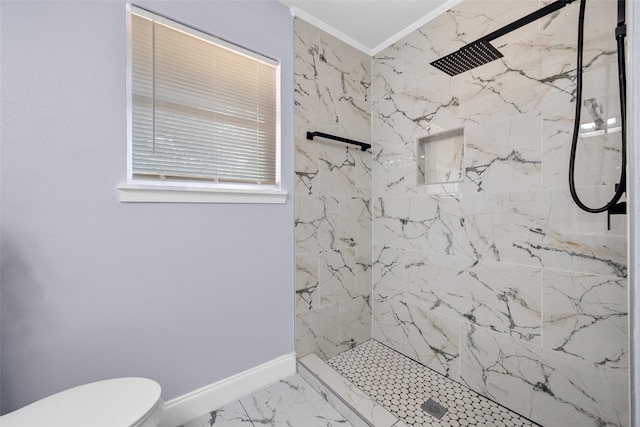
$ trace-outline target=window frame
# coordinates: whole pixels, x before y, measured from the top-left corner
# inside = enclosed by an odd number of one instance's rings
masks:
[[[122,183],[117,186],[120,202],[193,203],[285,203],[288,195],[287,191],[282,189],[282,153],[281,82],[281,62],[265,55],[226,41],[207,32],[137,6],[127,3],[126,20],[127,49],[126,68],[127,124],[127,154],[126,183]],[[133,82],[132,49],[132,17],[134,13],[157,21],[178,30],[221,46],[239,54],[251,57],[258,60],[268,59],[275,64],[276,78],[276,140],[275,147],[276,163],[275,184],[218,183],[184,179],[176,180],[167,179],[157,180],[135,179],[133,171]]]

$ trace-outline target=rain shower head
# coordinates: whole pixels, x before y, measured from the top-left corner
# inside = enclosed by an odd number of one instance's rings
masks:
[[[485,39],[481,39],[473,43],[465,46],[457,51],[450,54],[435,61],[430,64],[451,76],[454,76],[477,67],[493,61],[504,56]]]
[[[489,42],[495,39],[511,32],[521,27],[537,20],[575,1],[576,0],[558,0],[487,35],[477,40],[446,56],[431,62],[431,65],[452,76],[454,76],[477,67],[493,61],[504,56]]]

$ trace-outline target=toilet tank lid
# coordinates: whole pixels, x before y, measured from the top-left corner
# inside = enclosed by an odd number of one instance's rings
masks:
[[[84,427],[88,426],[97,427],[131,426],[137,423],[156,407],[161,398],[161,389],[159,383],[145,378],[129,377],[100,381],[75,387],[47,397],[3,416],[0,423],[4,427],[39,425],[51,427]]]

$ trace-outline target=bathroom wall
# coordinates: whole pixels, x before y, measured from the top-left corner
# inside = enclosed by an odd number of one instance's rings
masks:
[[[575,106],[577,3],[493,42],[505,58],[452,78],[430,66],[430,62],[536,9],[547,2],[466,0],[374,56],[372,67],[372,135],[373,139],[372,236],[373,252],[372,335],[376,339],[545,426],[627,426],[629,365],[626,236],[626,216],[613,217],[608,231],[606,214],[587,214],[577,209],[568,192],[568,160]],[[579,193],[589,205],[603,205],[612,195],[619,176],[620,132],[615,47],[616,1],[594,0],[587,2],[584,104],[581,121],[584,126],[576,172]],[[435,145],[418,150],[417,138],[463,127],[465,140],[460,181],[426,185],[420,177],[425,162],[442,156]]]
[[[363,152],[360,148],[317,137],[312,141],[306,139],[306,131],[319,131],[368,143],[371,139],[370,98],[370,57],[302,20],[295,20],[295,147],[294,152],[295,220],[296,354],[300,356],[313,352],[326,359],[371,337],[371,152]]]
[[[282,205],[182,204],[122,204],[115,187],[126,179],[126,1],[4,1],[0,2],[1,26],[1,221],[1,366],[2,414],[57,391],[89,381],[120,376],[146,376],[161,382],[164,399],[171,399],[294,351],[293,260],[293,197]],[[236,2],[157,1],[138,4],[282,61],[282,162],[283,188],[293,193],[293,20],[287,8],[274,1]]]

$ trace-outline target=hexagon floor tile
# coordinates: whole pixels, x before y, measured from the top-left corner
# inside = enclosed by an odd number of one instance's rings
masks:
[[[532,427],[538,425],[477,393],[374,340],[369,340],[328,360],[328,364],[409,426],[449,427],[468,426],[499,427],[521,426]],[[426,404],[432,409],[433,416],[421,407]],[[443,406],[446,411],[442,416]]]

